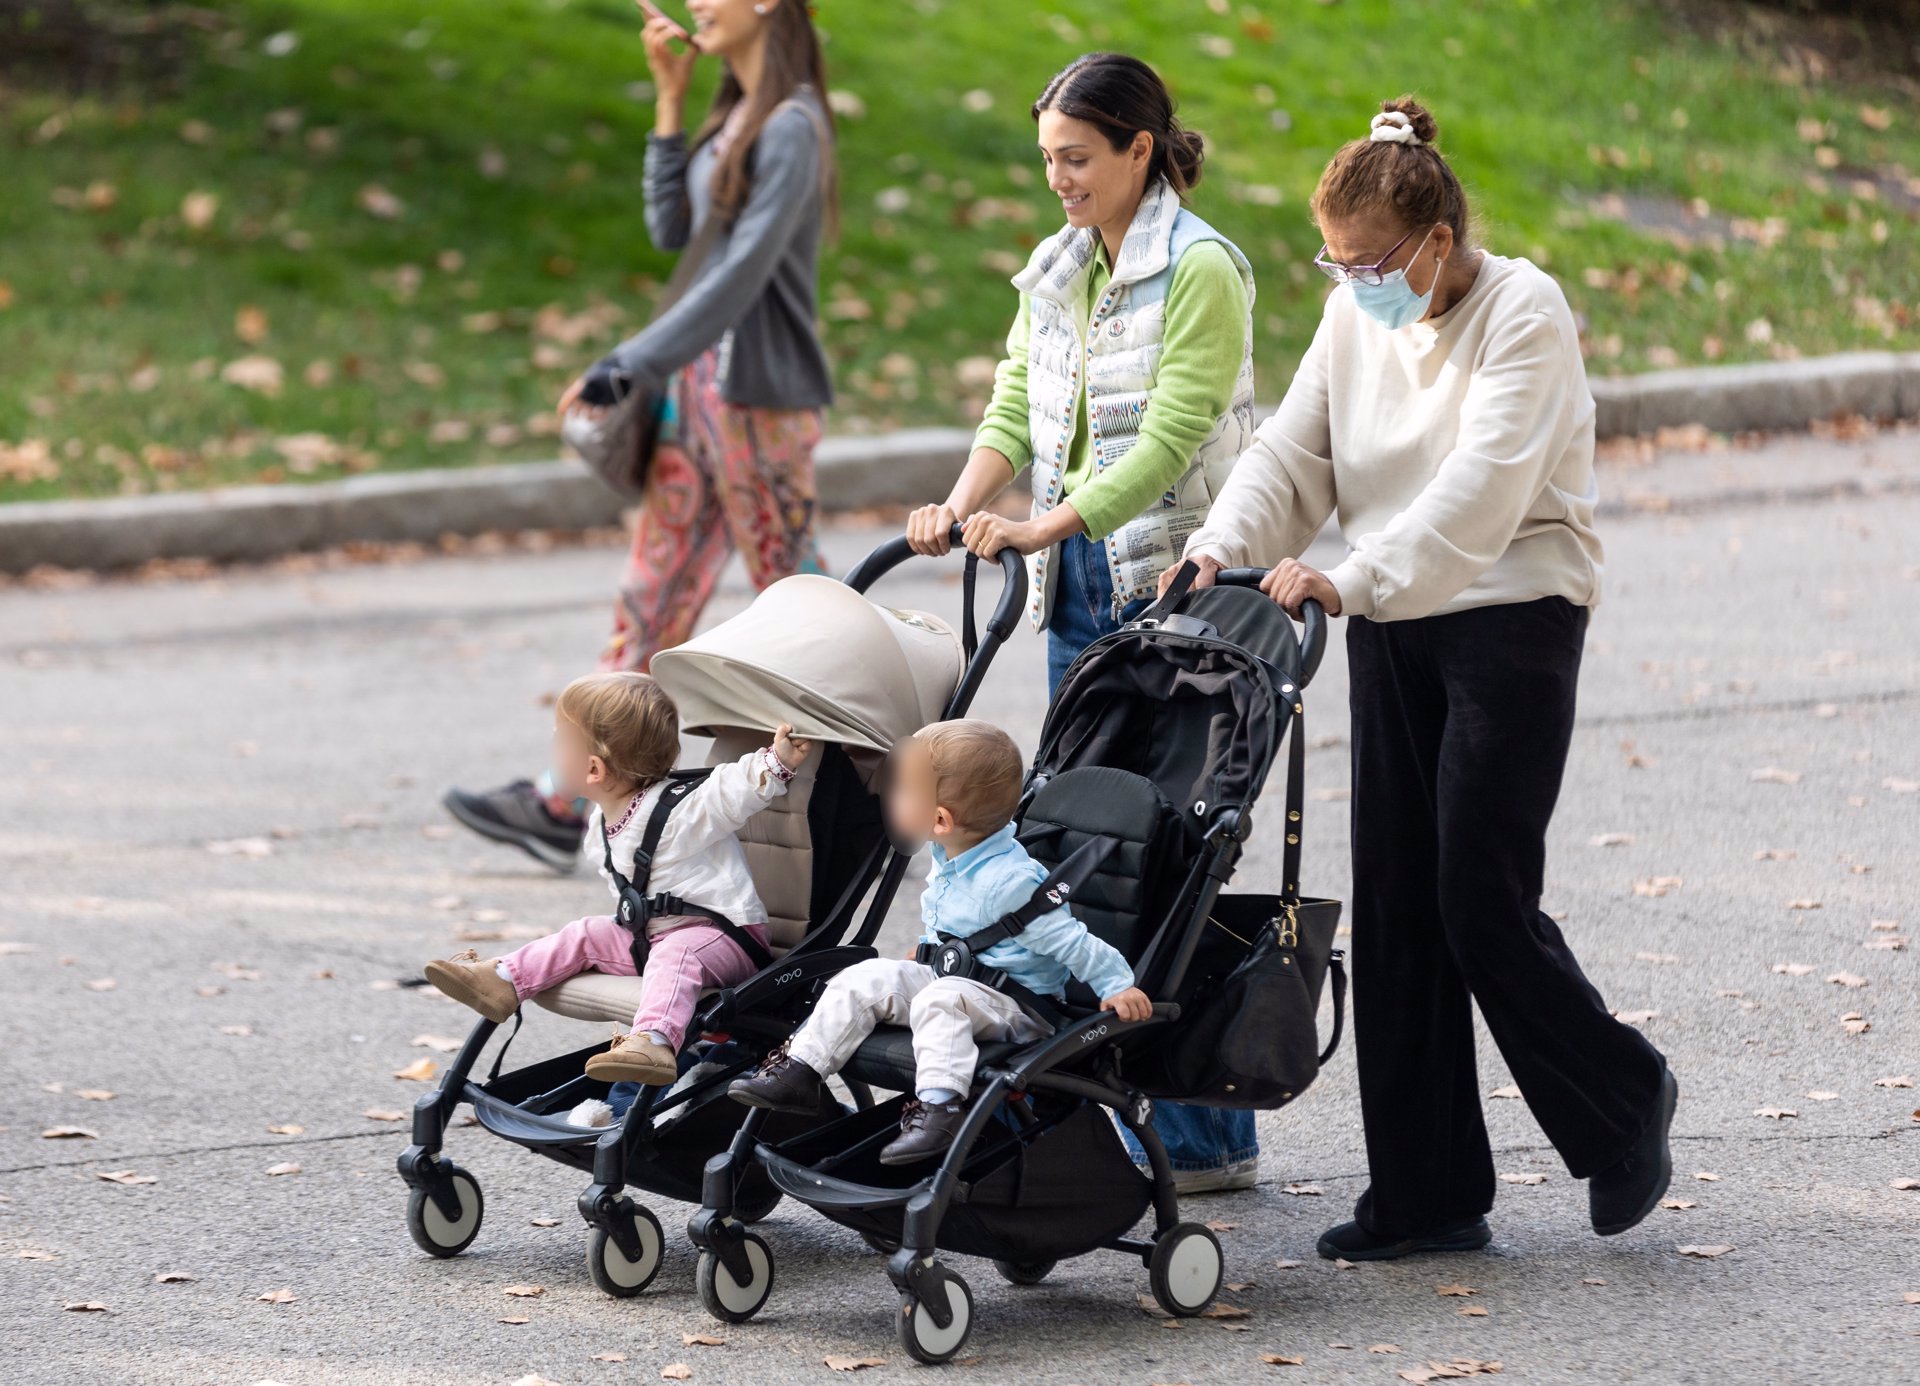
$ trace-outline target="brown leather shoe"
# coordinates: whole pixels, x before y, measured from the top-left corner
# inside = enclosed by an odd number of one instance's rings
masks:
[[[591,1056],[585,1063],[585,1073],[596,1080],[612,1082],[627,1081],[649,1086],[670,1086],[678,1077],[675,1051],[644,1033],[632,1033],[616,1037],[608,1051]]]
[[[728,1095],[747,1106],[794,1114],[815,1115],[823,1112],[829,1099],[823,1077],[805,1063],[789,1055],[784,1044],[768,1054],[754,1074],[733,1081],[728,1088]]]
[[[469,949],[448,959],[429,962],[424,970],[427,981],[443,994],[469,1007],[496,1024],[503,1023],[512,1017],[520,1003],[512,983],[498,974],[495,959],[479,960],[475,950]]]
[[[924,1103],[916,1099],[908,1099],[902,1110],[901,1135],[882,1149],[878,1157],[880,1163],[887,1165],[910,1164],[939,1155],[951,1146],[968,1110],[965,1102],[960,1100],[939,1104]]]

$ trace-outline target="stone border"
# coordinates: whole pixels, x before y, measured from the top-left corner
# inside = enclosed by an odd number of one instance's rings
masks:
[[[128,568],[163,557],[247,561],[356,541],[430,542],[444,535],[535,529],[576,530],[617,522],[623,502],[575,461],[559,461],[370,475],[307,485],[258,486],[105,500],[28,502],[0,506],[0,572],[24,572],[40,565],[95,569]],[[1592,380],[1601,437],[1632,436],[1693,423],[1721,432],[1798,430],[1847,412],[1875,419],[1920,418],[1920,353],[1869,352],[1776,363],[1686,369]],[[817,454],[821,506],[831,511],[921,501],[941,494],[964,461],[972,433],[962,428],[932,428],[825,440]]]

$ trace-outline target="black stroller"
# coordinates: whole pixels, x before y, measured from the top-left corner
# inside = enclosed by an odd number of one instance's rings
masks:
[[[742,1321],[760,1310],[772,1287],[772,1255],[764,1239],[745,1227],[736,1193],[756,1165],[780,1189],[889,1252],[888,1274],[901,1295],[897,1326],[904,1349],[920,1362],[944,1363],[957,1353],[971,1330],[971,1292],[935,1250],[985,1257],[1013,1284],[1039,1282],[1059,1259],[1109,1247],[1142,1258],[1158,1305],[1176,1317],[1200,1314],[1216,1296],[1224,1271],[1219,1243],[1206,1227],[1180,1220],[1167,1153],[1150,1125],[1152,1097],[1193,1099],[1219,1106],[1278,1107],[1298,1093],[1339,1040],[1344,974],[1332,945],[1339,903],[1302,900],[1297,889],[1302,785],[1301,694],[1325,648],[1325,613],[1309,602],[1303,638],[1278,606],[1254,590],[1260,571],[1229,570],[1214,588],[1188,592],[1189,570],[1139,622],[1092,644],[1067,671],[1049,710],[1021,806],[1019,839],[1053,871],[1091,843],[1105,853],[1097,873],[1072,889],[1074,913],[1128,958],[1154,1005],[1150,1019],[1129,1023],[1097,1010],[1083,987],[1069,986],[1067,1018],[1050,1037],[1025,1045],[983,1043],[970,1112],[938,1167],[881,1165],[877,1152],[897,1132],[902,1097],[792,1134],[775,1130],[773,1112],[754,1109],[727,1152],[708,1162],[702,1206],[688,1228],[701,1253],[699,1287],[705,1307],[723,1321]],[[1291,736],[1283,890],[1276,896],[1224,895],[1270,765]],[[1296,989],[1261,1012],[1289,1012],[1281,1064],[1238,1061],[1217,1039],[1222,1025],[1262,1037],[1267,1026],[1239,1024],[1252,968],[1258,983]],[[882,1026],[843,1070],[844,1077],[903,1094],[915,1087],[910,1030]],[[1328,969],[1336,975],[1334,1041],[1320,1054],[1313,1019]],[[1111,1126],[1109,1110],[1143,1145],[1153,1176],[1141,1176]],[[1151,1206],[1151,1238],[1126,1235]]]
[[[659,1220],[626,1192],[629,1185],[688,1202],[700,1198],[703,1165],[732,1140],[746,1113],[724,1090],[803,1020],[822,979],[867,957],[909,861],[888,843],[872,782],[890,744],[929,720],[962,716],[1025,602],[1026,570],[1011,549],[1002,555],[1003,587],[982,641],[975,630],[976,557],[966,554],[961,632],[920,613],[893,611],[853,597],[912,555],[903,538],[877,549],[840,583],[800,576],[773,585],[742,615],[657,660],[654,671],[681,707],[683,726],[715,736],[710,764],[735,758],[766,742],[765,726],[789,719],[820,742],[784,796],[752,820],[742,835],[755,883],[770,912],[775,961],[746,981],[703,998],[681,1057],[681,1080],[670,1089],[644,1087],[621,1118],[607,1128],[574,1125],[566,1115],[579,1102],[610,1097],[610,1084],[585,1076],[584,1064],[605,1042],[503,1073],[502,1063],[523,1018],[520,1012],[482,1080],[474,1075],[497,1025],[483,1018],[476,1023],[435,1090],[415,1103],[411,1142],[397,1163],[410,1189],[407,1226],[417,1246],[439,1258],[463,1252],[479,1232],[484,1202],[475,1176],[440,1154],[449,1123],[460,1103],[469,1103],[480,1126],[503,1139],[592,1175],[577,1204],[591,1231],[587,1256],[591,1278],[610,1296],[637,1296],[655,1276],[663,1259]],[[638,979],[587,972],[534,997],[543,1007],[577,1018],[627,1024],[636,1009]],[[744,1166],[728,1197],[733,1216],[750,1221],[766,1216],[783,1195],[762,1171]],[[809,669],[782,664],[767,633],[804,625],[818,663]],[[883,660],[854,657],[860,635],[880,626]],[[819,1120],[783,1118],[775,1130],[782,1138],[800,1135]],[[848,1086],[860,1107],[873,1100],[857,1079]],[[838,741],[816,729],[841,728]]]

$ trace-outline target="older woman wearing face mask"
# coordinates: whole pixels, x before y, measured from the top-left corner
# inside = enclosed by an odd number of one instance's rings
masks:
[[[1060,199],[1068,224],[1037,247],[1015,282],[1020,305],[969,461],[945,501],[913,512],[906,533],[919,553],[944,553],[952,524],[964,520],[966,545],[986,557],[1009,545],[1029,557],[1033,627],[1048,631],[1050,690],[1084,647],[1140,613],[1252,436],[1251,271],[1242,252],[1182,204],[1201,172],[1202,138],[1180,127],[1166,86],[1146,63],[1118,54],[1089,54],[1055,76],[1032,108],[1049,185]],[[1251,1114],[1160,1104],[1154,1118],[1183,1192],[1246,1187],[1256,1178],[1258,1149]],[[1030,518],[1016,521],[983,509],[1029,463],[1033,498]]]
[[[1471,247],[1464,191],[1435,145],[1435,121],[1415,100],[1385,102],[1368,137],[1342,147],[1321,177],[1312,208],[1327,243],[1318,263],[1339,284],[1291,387],[1186,550],[1208,582],[1219,566],[1274,565],[1262,588],[1294,614],[1308,597],[1348,620],[1352,731],[1353,940],[1357,1059],[1371,1181],[1352,1218],[1321,1237],[1320,1254],[1354,1261],[1485,1246],[1495,1183],[1476,1075],[1473,1009],[1476,1004],[1530,1108],[1574,1176],[1588,1180],[1591,1224],[1605,1236],[1641,1221],[1666,1191],[1677,1086],[1662,1057],[1639,1032],[1613,1018],[1540,903],[1547,829],[1570,745],[1584,632],[1600,587],[1601,547],[1592,527],[1594,418],[1573,317],[1555,281],[1528,262]],[[1297,559],[1335,510],[1351,553],[1324,574]]]

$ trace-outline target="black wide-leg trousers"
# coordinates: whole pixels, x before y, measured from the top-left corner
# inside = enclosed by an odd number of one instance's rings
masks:
[[[1490,1210],[1496,1185],[1476,1068],[1472,1006],[1476,1002],[1530,1109],[1575,1178],[1586,1178],[1619,1160],[1655,1113],[1664,1058],[1637,1030],[1613,1019],[1552,921],[1540,911],[1546,831],[1560,788],[1574,722],[1576,687],[1588,612],[1559,597],[1396,622],[1348,621],[1352,727],[1353,976],[1357,1062],[1371,1183],[1357,1214],[1376,1234],[1416,1234]]]

